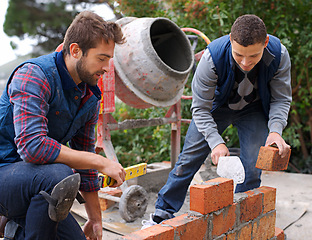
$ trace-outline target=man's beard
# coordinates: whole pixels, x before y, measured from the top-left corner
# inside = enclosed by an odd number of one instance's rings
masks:
[[[105,72],[100,72],[92,74],[84,67],[85,65],[84,59],[83,57],[77,62],[76,66],[76,70],[79,77],[81,81],[86,83],[87,84],[91,86],[95,86],[97,84],[98,78],[95,78],[95,74],[103,75],[104,73]]]

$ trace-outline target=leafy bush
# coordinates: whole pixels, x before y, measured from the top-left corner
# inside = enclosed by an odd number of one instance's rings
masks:
[[[162,126],[138,128],[136,129],[116,130],[111,132],[111,140],[115,147],[115,151],[119,160],[123,166],[127,166],[142,162],[150,162],[148,163],[159,161],[170,161],[170,125],[162,125]],[[156,117],[164,116],[166,112],[167,108],[159,108],[137,109],[130,107],[121,101],[116,104],[116,110],[113,114],[114,118],[119,122],[128,119],[146,119]]]

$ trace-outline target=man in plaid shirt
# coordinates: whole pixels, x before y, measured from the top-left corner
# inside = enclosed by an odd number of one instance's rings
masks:
[[[115,44],[122,44],[124,40],[120,27],[114,23],[105,22],[101,17],[89,11],[85,11],[77,15],[67,31],[62,51],[29,60],[17,67],[13,72],[8,81],[7,86],[0,100],[0,214],[8,218],[11,229],[10,234],[15,235],[15,239],[87,239],[102,239],[102,224],[100,207],[97,192],[99,188],[97,175],[98,171],[117,180],[115,186],[121,185],[125,179],[125,172],[121,165],[95,153],[95,124],[97,123],[101,93],[97,85],[97,81],[108,69],[110,60],[113,56]],[[72,175],[79,176],[78,187],[85,201],[85,207],[89,218],[84,227],[83,231],[69,212],[72,203],[62,219],[52,206],[63,202],[54,202],[53,192],[60,181],[66,185]],[[51,211],[56,214],[51,217]]]

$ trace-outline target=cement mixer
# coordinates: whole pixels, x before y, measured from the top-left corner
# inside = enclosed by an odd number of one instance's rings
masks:
[[[126,43],[121,45],[116,45],[114,57],[110,63],[110,69],[98,83],[98,85],[103,93],[101,103],[100,115],[97,127],[97,135],[96,152],[99,153],[103,150],[106,156],[112,160],[118,161],[110,136],[110,131],[160,125],[167,124],[171,124],[171,144],[172,142],[171,154],[172,164],[176,161],[180,148],[181,103],[180,100],[190,72],[193,68],[194,64],[194,50],[191,46],[190,41],[182,30],[174,23],[168,19],[164,18],[138,18],[128,17],[116,21],[121,27],[126,39]],[[128,188],[126,182],[121,186],[123,194],[120,199],[104,193],[100,197],[104,199],[110,199],[119,203],[119,211],[124,220],[130,222],[143,215],[146,209],[147,194],[141,186],[135,185]],[[131,119],[118,122],[112,117],[111,113],[115,111],[115,103],[114,99],[115,95],[125,103],[130,106],[135,108],[164,107],[170,107],[165,117],[148,119]],[[132,202],[136,204],[128,204]]]
[[[128,105],[135,108],[148,108],[153,106],[160,107],[166,107],[171,106],[180,100],[190,72],[194,64],[194,54],[191,48],[190,42],[185,34],[175,23],[168,19],[164,18],[141,18],[127,17],[121,19],[116,22],[120,25],[126,38],[126,43],[121,45],[116,45],[114,58],[115,72],[115,93],[119,99]]]

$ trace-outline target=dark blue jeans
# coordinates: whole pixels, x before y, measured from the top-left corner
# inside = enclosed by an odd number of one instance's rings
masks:
[[[264,146],[268,133],[267,121],[262,110],[261,104],[257,102],[246,107],[239,111],[235,111],[231,110],[227,107],[222,107],[213,112],[213,116],[218,128],[220,134],[231,124],[237,128],[240,145],[240,158],[245,169],[245,182],[237,185],[235,192],[243,192],[260,186],[261,180],[261,170],[255,168],[260,146]],[[188,188],[194,176],[204,162],[211,150],[203,136],[198,130],[193,120],[188,129],[182,151],[175,166],[169,174],[167,182],[162,188],[158,194],[158,198],[155,205],[156,210],[155,215],[165,219],[174,217],[174,213],[178,212],[182,206],[184,202]]]
[[[48,215],[48,203],[39,192],[43,190],[50,194],[54,186],[60,181],[73,173],[72,169],[63,164],[57,164],[37,165],[20,161],[0,168],[0,213],[20,225],[15,235],[15,239],[24,239],[53,240],[58,239],[67,240],[74,240],[86,239],[84,234],[81,228],[71,214],[64,220],[58,223],[51,220]]]

